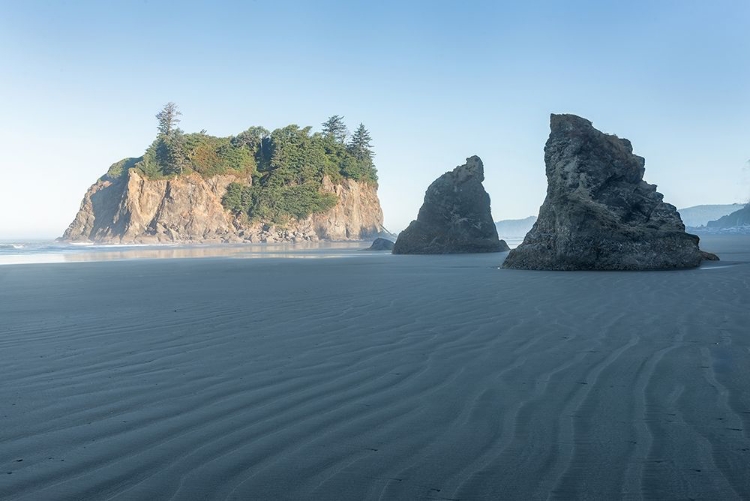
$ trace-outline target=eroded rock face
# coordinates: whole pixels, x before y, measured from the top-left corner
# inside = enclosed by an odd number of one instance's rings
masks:
[[[343,179],[340,184],[333,184],[326,176],[323,180],[322,190],[337,194],[339,201],[337,205],[328,211],[323,213],[313,214],[305,220],[297,222],[296,226],[298,230],[325,240],[359,240],[371,238],[383,232],[383,215],[376,189],[374,186],[351,179]]]
[[[545,147],[545,160],[548,183],[547,195],[536,222],[519,247],[511,251],[503,265],[504,268],[550,270],[643,270],[688,268],[698,266],[703,258],[698,246],[699,237],[687,233],[675,207],[663,201],[663,195],[656,191],[656,186],[643,181],[645,159],[634,154],[630,141],[597,131],[589,121],[574,115],[553,115],[551,119],[551,132]]]
[[[327,212],[292,221],[282,228],[262,223],[249,224],[234,218],[222,205],[221,200],[231,182],[250,184],[251,180],[232,175],[219,175],[204,179],[196,173],[169,179],[148,180],[133,168],[122,177],[115,179],[105,177],[97,182],[87,191],[78,213],[61,239],[69,241],[88,241],[104,243],[152,243],[287,242],[327,240],[358,240],[375,236],[383,230],[383,216],[375,186],[346,179],[340,184],[333,184],[326,178],[323,183],[323,190],[335,193],[340,202]]]
[[[490,198],[482,184],[484,179],[483,164],[478,156],[469,157],[466,163],[442,175],[429,186],[417,218],[398,237],[393,250],[393,254],[431,254],[501,252],[509,250],[507,244],[499,239],[490,209]]]

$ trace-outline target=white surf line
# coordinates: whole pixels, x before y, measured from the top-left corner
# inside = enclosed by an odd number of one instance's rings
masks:
[[[739,266],[736,264],[726,264],[722,265],[718,265],[704,266],[699,267],[700,270],[714,270],[718,269],[729,268]]]

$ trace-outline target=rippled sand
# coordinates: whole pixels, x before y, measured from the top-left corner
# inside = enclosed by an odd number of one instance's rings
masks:
[[[204,258],[0,266],[0,499],[312,499],[316,500],[401,499],[750,499],[750,237],[705,237],[703,246],[723,259],[695,270],[671,272],[537,272],[497,269],[504,255],[406,256],[360,253],[320,260]]]

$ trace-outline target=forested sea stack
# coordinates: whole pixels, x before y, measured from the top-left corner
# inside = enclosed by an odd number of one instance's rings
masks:
[[[407,229],[400,233],[393,249],[393,254],[434,254],[500,252],[509,250],[506,243],[499,239],[490,209],[490,198],[482,184],[484,177],[483,164],[479,156],[471,156],[464,164],[442,175],[428,187],[417,220],[411,222]]]
[[[368,132],[362,124],[350,137],[341,117],[334,116],[324,123],[322,133],[311,133],[311,128],[292,125],[270,132],[260,127],[252,127],[233,137],[215,137],[204,132],[188,134],[177,128],[180,113],[172,102],[157,115],[159,122],[157,138],[141,157],[126,159],[116,163],[85,194],[80,210],[63,236],[62,240],[113,243],[210,242],[260,242],[328,240],[358,240],[376,236],[383,231],[383,216],[377,193],[377,178]]]
[[[553,115],[551,119],[551,132],[545,147],[545,160],[548,183],[547,196],[540,210],[538,219],[519,247],[511,251],[503,264],[504,268],[547,270],[645,270],[689,268],[698,266],[702,259],[716,259],[716,257],[699,251],[699,237],[687,233],[675,207],[663,202],[663,195],[656,191],[656,186],[643,181],[645,159],[634,154],[630,141],[597,131],[589,121],[574,115]]]

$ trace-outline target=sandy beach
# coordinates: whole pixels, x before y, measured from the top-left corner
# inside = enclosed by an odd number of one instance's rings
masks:
[[[750,236],[705,236],[701,247],[723,259],[694,270],[662,272],[537,272],[498,269],[507,253],[451,256],[400,256],[354,251],[326,259],[234,258],[218,257],[0,266],[0,500],[123,500],[146,499],[327,500],[750,499]]]

